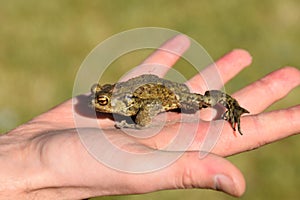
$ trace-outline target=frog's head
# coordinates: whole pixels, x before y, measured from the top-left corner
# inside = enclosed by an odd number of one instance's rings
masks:
[[[93,108],[97,111],[107,113],[112,113],[111,100],[112,94],[114,87],[114,85],[108,84],[102,85],[96,84],[94,85],[93,85],[91,89],[91,93],[92,93],[90,97],[89,106]]]
[[[90,97],[89,105],[98,112],[107,113],[113,113],[120,114],[126,116],[130,116],[134,115],[138,112],[139,108],[139,105],[137,101],[133,96],[132,92],[127,92],[121,93],[115,92],[115,85],[107,84],[102,86],[98,84],[95,84],[91,89],[91,93],[92,93]]]

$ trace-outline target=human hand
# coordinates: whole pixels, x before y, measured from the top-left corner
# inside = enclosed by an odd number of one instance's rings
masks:
[[[245,183],[242,175],[239,170],[223,157],[250,150],[294,134],[300,131],[300,121],[296,120],[300,114],[300,106],[258,114],[277,100],[283,97],[293,88],[300,84],[300,71],[294,68],[286,67],[272,73],[260,80],[242,89],[233,95],[241,105],[250,111],[251,115],[242,117],[241,123],[244,136],[234,137],[230,125],[225,123],[220,136],[212,151],[203,158],[199,159],[199,147],[203,143],[205,134],[210,126],[217,125],[220,121],[205,122],[201,121],[196,131],[191,133],[187,132],[187,136],[194,139],[186,152],[179,152],[185,149],[179,144],[168,151],[159,152],[167,155],[178,154],[182,155],[177,161],[159,170],[149,173],[127,173],[110,168],[94,159],[83,146],[77,133],[78,129],[92,136],[97,133],[94,127],[76,127],[73,116],[72,100],[63,103],[23,125],[0,137],[0,152],[5,152],[0,155],[0,161],[3,170],[0,175],[2,184],[0,194],[27,196],[27,197],[62,198],[75,199],[107,195],[144,193],[158,190],[184,188],[209,188],[221,190],[235,196],[241,196],[245,189]],[[114,123],[110,118],[99,118],[98,122],[109,139],[123,150],[135,152],[162,149],[175,137],[179,128],[183,124],[194,127],[193,123],[183,123],[179,121],[180,114],[172,113],[162,113],[158,118],[162,115],[166,115],[170,120],[174,119],[175,123],[166,124],[160,133],[148,138],[139,138],[122,133],[122,130],[115,128]],[[216,63],[224,82],[228,81],[240,71],[251,63],[251,58],[248,53],[242,50],[234,50],[222,58]],[[146,59],[145,63],[158,63],[171,67],[180,56],[159,50]],[[185,36],[177,36],[164,44],[164,49],[175,51],[180,55],[188,48],[189,43]],[[165,68],[149,68],[140,67],[127,76],[132,77],[142,74],[146,71],[162,76],[167,72]],[[187,82],[194,92],[203,93],[204,85],[200,91],[198,86],[202,79],[197,75]],[[82,105],[78,103],[76,112],[85,113],[81,116],[91,121],[92,111],[87,108],[86,104]],[[200,73],[205,76],[210,76],[211,67],[209,67]],[[85,103],[87,96],[74,97]],[[123,164],[130,165],[132,161],[128,160]],[[105,153],[111,153],[108,148]]]

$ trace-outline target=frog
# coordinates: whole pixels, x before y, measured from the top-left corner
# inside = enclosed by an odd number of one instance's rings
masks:
[[[240,119],[242,115],[250,112],[239,105],[238,101],[234,98],[221,90],[208,90],[203,95],[198,93],[192,93],[186,84],[176,82],[159,77],[153,74],[144,74],[125,81],[112,84],[108,84],[100,85],[98,82],[91,87],[91,93],[89,97],[89,106],[97,112],[104,113],[117,114],[123,116],[131,117],[134,119],[134,123],[129,123],[125,120],[115,123],[117,128],[134,128],[138,129],[150,127],[153,118],[160,113],[168,111],[177,110],[186,113],[195,113],[199,110],[204,108],[213,107],[219,104],[225,108],[225,112],[221,115],[221,119],[228,121],[235,132],[236,130],[236,125],[239,133],[243,135],[241,130]]]

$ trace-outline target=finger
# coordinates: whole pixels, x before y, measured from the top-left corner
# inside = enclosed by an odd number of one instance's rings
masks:
[[[275,102],[287,95],[291,90],[300,84],[300,70],[292,67],[285,67],[280,69],[269,74],[263,78],[257,81],[237,92],[232,96],[236,97],[240,104],[250,111],[251,114],[259,113]]]
[[[182,157],[170,166],[159,171],[149,174],[145,175],[142,180],[140,178],[139,182],[144,182],[150,184],[144,189],[153,191],[165,189],[175,189],[198,188],[208,188],[216,190],[220,190],[234,196],[240,196],[244,193],[245,189],[245,181],[243,176],[241,172],[233,165],[225,159],[211,154],[209,154],[203,159],[199,159],[199,152],[186,152]],[[134,184],[139,184],[133,179]]]
[[[96,159],[95,151],[89,148],[89,151],[81,151],[73,155],[83,161],[68,173],[62,172],[63,176],[63,180],[68,182],[68,178],[77,179],[80,181],[86,181],[92,185],[99,193],[99,188],[107,194],[126,194],[145,193],[159,190],[187,188],[208,188],[220,190],[235,196],[241,196],[245,190],[245,181],[243,175],[235,166],[225,159],[212,154],[207,154],[203,157],[199,151],[185,152],[156,151],[154,158],[148,147],[130,141],[131,144],[124,142],[124,138],[120,140],[120,134],[116,134],[117,140],[122,143],[122,152],[112,147],[111,151],[114,152],[114,156],[105,156],[99,148],[103,145],[99,145],[99,141],[95,140],[99,134],[95,132],[95,129],[84,129],[85,138],[91,141],[89,145],[94,144],[92,148],[98,148],[99,153],[104,156],[101,160]],[[150,169],[149,166],[156,166],[156,171],[146,173],[145,169]],[[125,152],[134,152],[130,159],[126,158]],[[168,166],[165,162],[159,161],[160,159],[169,160]],[[83,148],[82,143],[78,142],[81,148]],[[105,162],[109,159],[114,162]],[[144,160],[149,160],[146,162],[140,162]],[[82,173],[75,173],[82,170]],[[124,147],[128,146],[130,149]],[[104,166],[102,163],[106,163]]]
[[[271,143],[298,133],[300,132],[300,122],[299,118],[300,114],[300,105],[296,106],[288,109],[280,110],[264,113],[258,115],[252,116],[247,116],[242,119],[244,136],[240,137],[234,137],[230,134],[223,134],[214,149],[213,152],[219,155],[226,156],[236,154],[245,151],[254,149],[269,143]],[[225,128],[230,128],[229,126]]]
[[[130,78],[138,76],[146,73],[147,74],[152,73],[150,74],[155,74],[159,76],[162,76],[166,74],[169,69],[180,57],[189,47],[190,45],[190,41],[188,37],[184,35],[177,35],[169,40],[165,43],[157,50],[151,55],[139,66],[130,72],[125,76],[123,80],[127,80]]]
[[[243,135],[244,136],[236,135],[229,123],[222,120],[218,120],[209,122],[200,122],[197,133],[191,131],[186,133],[186,137],[190,139],[189,151],[201,150],[210,151],[215,154],[223,156],[230,156],[241,152],[248,151],[293,135],[300,133],[300,122],[299,118],[300,114],[300,105],[286,109],[264,113],[257,115],[251,115],[241,118],[241,123]],[[171,132],[171,134],[164,134],[157,138],[153,147],[157,149],[163,148],[176,136],[178,128],[172,129],[166,132]],[[175,145],[177,146],[169,150],[182,150],[187,148],[183,142]],[[191,130],[198,125],[190,124]],[[213,129],[217,129],[217,131],[209,132],[210,127]]]
[[[243,69],[252,63],[252,59],[251,55],[246,51],[241,49],[237,49],[232,51],[225,55],[213,64],[207,67],[202,71],[187,82],[193,92],[198,92],[202,93],[209,89],[219,89],[224,86],[225,83],[231,79]]]

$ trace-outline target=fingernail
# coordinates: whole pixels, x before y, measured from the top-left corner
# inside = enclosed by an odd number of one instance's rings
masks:
[[[220,174],[219,174],[214,177],[215,188],[216,190],[220,190],[230,194],[233,194],[235,189],[235,186],[232,180],[232,179],[227,176]]]

